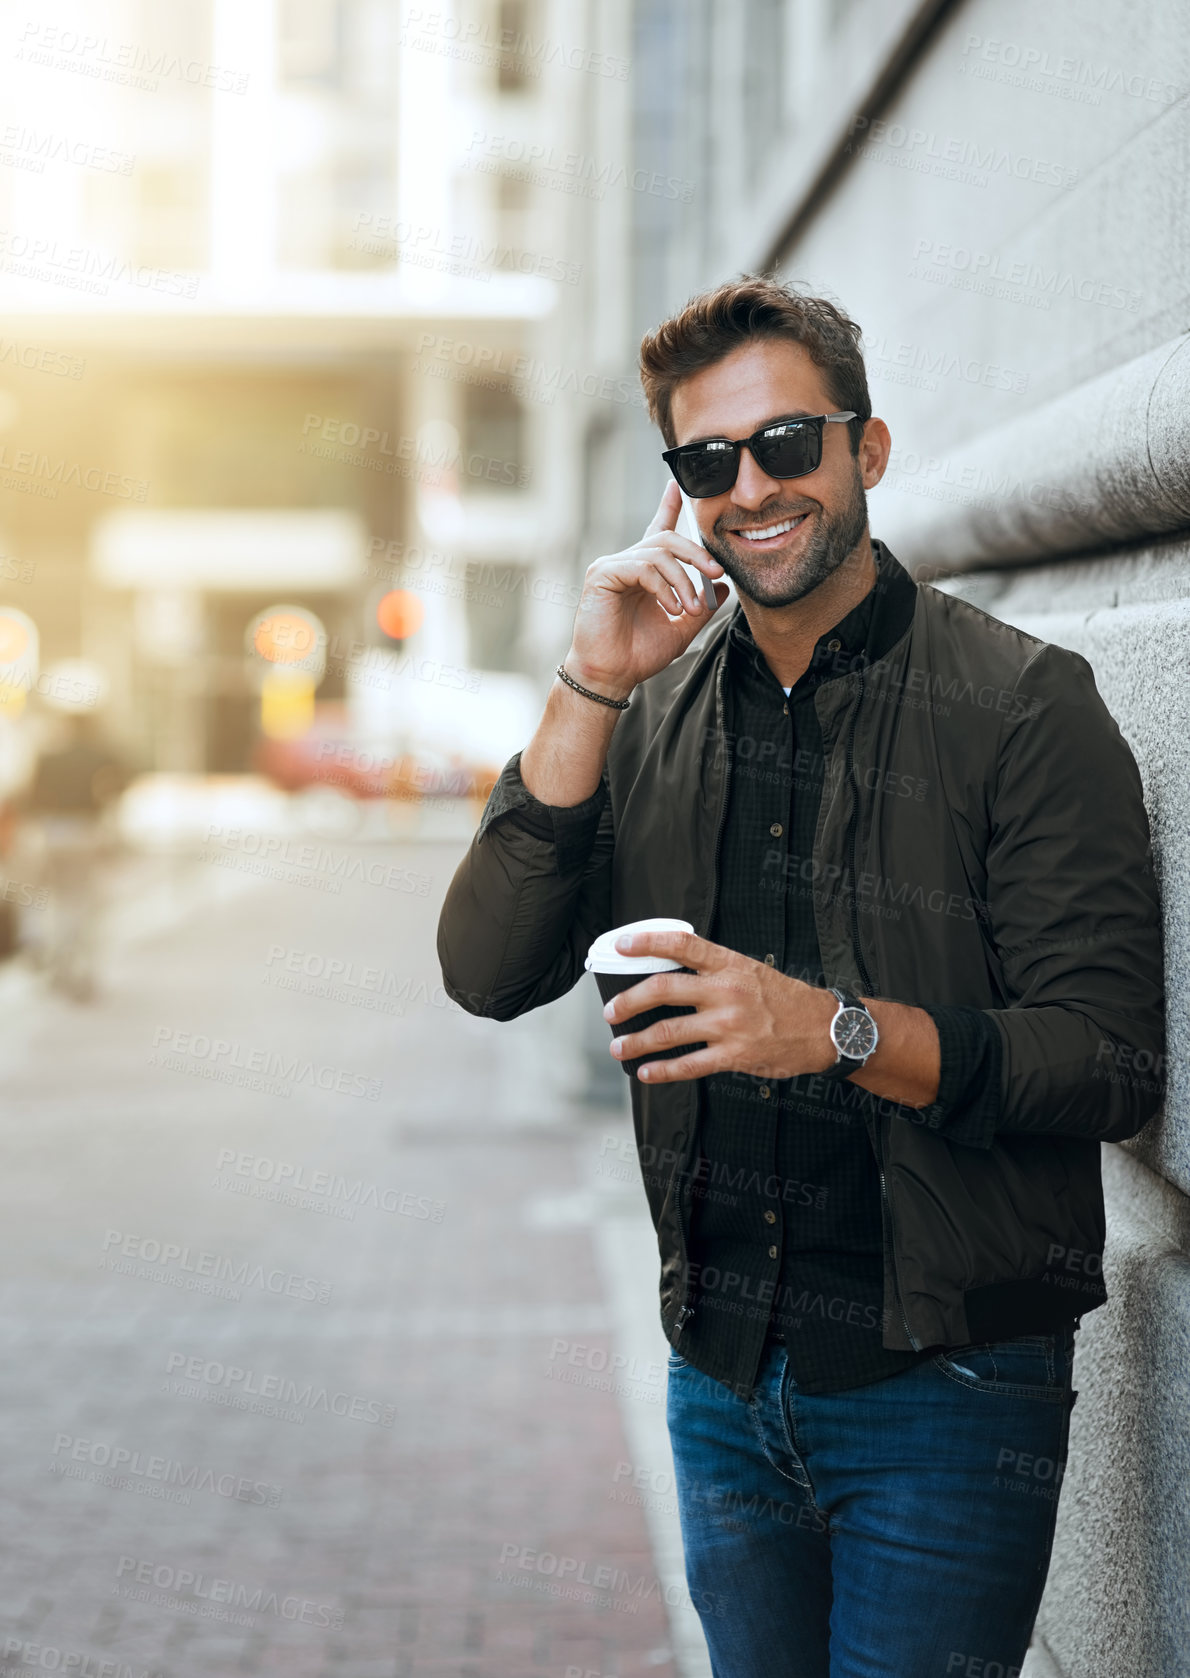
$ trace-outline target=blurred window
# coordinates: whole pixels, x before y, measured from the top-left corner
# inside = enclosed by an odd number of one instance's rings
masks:
[[[365,235],[373,217],[390,211],[395,191],[398,56],[395,31],[396,9],[386,0],[281,0],[279,39],[280,81],[287,97],[286,134],[305,137],[278,171],[278,259],[282,267],[294,269],[361,269],[392,266],[395,252]]]
[[[136,261],[152,268],[194,270],[204,266],[207,258],[207,175],[199,160],[143,162],[135,172],[137,203],[134,243]]]
[[[744,108],[748,167],[751,172],[764,162],[765,148],[781,127],[785,57],[787,50],[788,9],[784,0],[748,0],[745,70]]]
[[[371,225],[371,218],[391,204],[396,196],[392,156],[374,149],[341,155],[336,162],[333,175],[333,231],[330,238],[329,258],[332,265],[339,268],[390,267],[397,261],[396,246],[389,240],[369,240],[359,232]]]
[[[533,197],[531,183],[517,175],[505,174],[496,177],[497,239],[499,243],[518,249],[523,248],[530,242],[527,237]]]
[[[538,9],[533,0],[499,0],[497,11],[497,41],[499,52],[497,87],[501,93],[521,92],[534,85],[533,67],[536,61],[533,56],[534,47],[541,43],[534,38],[538,20]]]
[[[279,77],[283,89],[312,90],[377,100],[390,99],[395,91],[397,6],[386,0],[281,0],[279,36]]]
[[[186,0],[186,4],[178,6],[161,5],[161,0],[139,0],[138,7],[128,6],[125,12],[126,25],[134,31],[137,41],[144,44],[149,55],[154,57],[164,49],[180,58],[208,62],[211,54],[212,0]]]
[[[476,565],[477,579],[466,591],[466,617],[468,633],[468,656],[471,669],[510,672],[524,669],[520,654],[520,640],[525,620],[528,576],[523,566],[490,563]]]
[[[830,33],[841,34],[850,28],[855,14],[863,10],[874,10],[872,0],[836,0],[827,8],[826,14]]]
[[[623,497],[617,488],[626,480],[625,452],[630,443],[625,429],[602,417],[590,425],[586,434],[584,454],[582,526],[585,544],[602,553],[616,552],[633,538],[626,536],[623,524]]]
[[[463,481],[466,487],[482,493],[515,490],[517,486],[513,473],[499,468],[523,467],[525,442],[524,410],[520,401],[512,390],[502,386],[493,388],[466,384],[463,388],[462,442],[464,455],[470,463],[473,457],[495,464],[491,472],[470,465]]]
[[[329,89],[338,87],[341,73],[341,8],[338,0],[281,0],[279,39],[279,73],[282,87],[317,87]]]

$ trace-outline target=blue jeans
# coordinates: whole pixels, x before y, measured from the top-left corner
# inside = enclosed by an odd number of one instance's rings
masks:
[[[871,1385],[813,1396],[797,1389],[783,1344],[767,1349],[750,1402],[670,1352],[668,1412],[688,1582],[708,1643],[715,1678],[1019,1678],[1048,1570],[1075,1391],[1071,1387],[1074,1330],[950,1350]]]

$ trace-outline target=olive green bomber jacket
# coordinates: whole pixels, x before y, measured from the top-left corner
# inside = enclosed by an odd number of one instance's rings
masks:
[[[1081,655],[1040,641],[935,588],[915,583],[882,544],[873,543],[889,593],[866,667],[817,688],[826,769],[811,869],[819,944],[829,983],[907,1003],[967,1005],[988,1011],[1002,1039],[1000,1106],[993,1125],[948,1124],[938,1106],[916,1110],[864,1095],[864,1122],[880,1168],[885,1256],[884,1345],[904,1349],[1037,1334],[1105,1302],[1102,1262],[1105,1228],[1098,1144],[1134,1136],[1158,1109],[1163,1091],[1164,1019],[1161,913],[1138,768]],[[507,1020],[564,995],[580,978],[590,941],[610,927],[657,914],[687,918],[704,937],[712,921],[730,764],[724,728],[725,609],[685,654],[637,688],[612,737],[601,786],[605,802],[590,847],[560,846],[500,817],[526,799],[516,753],[502,773],[443,902],[437,946],[447,993],[471,1013]],[[635,1133],[661,1256],[661,1322],[674,1343],[693,1307],[686,1247],[698,1133],[698,1080],[648,1085],[630,1080]],[[905,776],[928,790],[924,799],[896,797]]]

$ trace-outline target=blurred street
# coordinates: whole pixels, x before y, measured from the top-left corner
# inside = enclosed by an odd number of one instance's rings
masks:
[[[6,1019],[0,1076],[3,1128],[0,1464],[5,1514],[0,1670],[199,1676],[275,1672],[290,1678],[394,1678],[442,1672],[496,1678],[669,1677],[701,1670],[681,1577],[663,1442],[665,1344],[656,1323],[656,1251],[636,1167],[627,1108],[582,1105],[581,1019],[598,1005],[582,984],[557,1006],[508,1025],[472,1019],[445,1000],[433,943],[439,903],[465,843],[466,811],[454,836],[368,844],[323,839],[262,861],[242,839],[181,857],[125,857],[118,873],[91,1005],[66,1000],[22,962],[0,970]]]

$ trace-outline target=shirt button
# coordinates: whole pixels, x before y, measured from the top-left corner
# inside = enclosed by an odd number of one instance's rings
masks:
[[[770,825],[770,834],[774,837],[778,837],[782,835],[783,831],[783,826],[780,822],[775,822]]]
[[[764,960],[765,964],[772,966],[775,965],[775,958],[774,954],[770,953],[765,955]]]
[[[842,643],[837,637],[831,639],[828,643],[828,650],[832,652],[837,652],[841,650]]]
[[[766,1210],[764,1214],[765,1221],[770,1225],[776,1223],[776,1215],[774,1211],[770,1210]]]
[[[768,1253],[769,1257],[775,1259],[778,1255],[778,1246],[774,1244],[769,1246]]]
[[[762,1099],[768,1099],[771,1093],[770,1088],[767,1084],[760,1085],[759,1094]]]
[[[783,703],[783,714],[788,715],[789,713],[789,709],[788,702]]]

